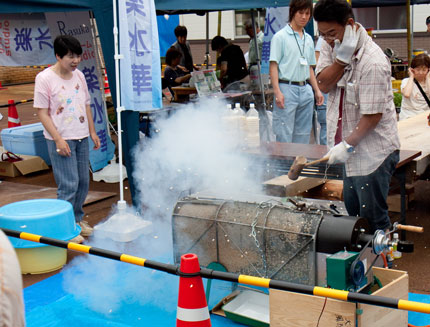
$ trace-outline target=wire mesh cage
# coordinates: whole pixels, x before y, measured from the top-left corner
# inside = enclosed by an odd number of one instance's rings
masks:
[[[316,255],[315,246],[316,234],[323,215],[320,210],[302,212],[276,200],[262,200],[261,202],[239,201],[214,198],[199,198],[190,196],[183,198],[177,202],[173,213],[172,224],[175,262],[179,262],[182,254],[190,252],[197,254],[201,265],[206,266],[213,262],[222,263],[228,271],[269,278],[274,278],[309,285],[315,285],[316,267]]]

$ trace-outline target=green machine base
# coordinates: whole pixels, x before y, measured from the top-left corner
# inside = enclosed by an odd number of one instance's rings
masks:
[[[328,287],[341,290],[351,291],[355,291],[367,284],[367,278],[364,276],[365,272],[365,268],[362,262],[358,261],[353,270],[351,266],[360,253],[356,252],[340,251],[326,258],[327,286]],[[359,285],[356,285],[357,281]]]

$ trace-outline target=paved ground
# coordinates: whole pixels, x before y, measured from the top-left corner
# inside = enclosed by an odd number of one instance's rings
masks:
[[[415,243],[415,252],[411,254],[404,254],[402,259],[395,260],[394,265],[396,269],[404,270],[409,273],[410,281],[410,291],[422,293],[430,293],[430,273],[427,269],[430,265],[430,245],[429,241],[430,229],[430,183],[426,180],[421,180],[417,182],[415,189],[415,199],[408,211],[407,216],[407,223],[424,226],[425,230],[424,234],[417,234],[409,233],[407,238]],[[110,212],[112,205],[116,204],[119,199],[119,184],[109,184],[101,182],[91,182],[90,190],[112,192],[118,194],[114,197],[91,204],[85,207],[86,218],[92,226],[105,218]],[[0,180],[27,184],[56,187],[51,170],[14,178],[8,178],[0,177]],[[21,100],[33,98],[33,84],[14,86],[7,87],[7,90],[0,90],[0,105],[7,103],[7,99]],[[37,114],[30,103],[18,105],[18,114],[23,124],[27,124],[38,122]],[[24,285],[28,286],[34,283],[50,276],[55,273],[36,275],[28,275],[24,276]],[[0,129],[7,128],[7,108],[0,108],[0,112],[5,117],[0,122]],[[125,199],[130,203],[130,194],[128,190],[125,191]],[[69,252],[68,260],[79,254]],[[392,221],[398,220],[398,215],[392,214]],[[1,182],[0,184],[0,194],[1,192]]]

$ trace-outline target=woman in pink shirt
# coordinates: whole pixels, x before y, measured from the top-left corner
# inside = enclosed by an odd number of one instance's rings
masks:
[[[92,228],[83,219],[83,204],[87,195],[89,186],[89,154],[88,135],[94,143],[94,149],[99,149],[100,141],[96,133],[90,106],[90,99],[85,78],[82,72],[77,69],[81,60],[82,48],[79,41],[71,36],[63,35],[57,37],[54,42],[54,50],[57,60],[56,64],[43,71],[36,76],[34,96],[34,107],[38,109],[38,115],[44,127],[44,131],[55,179],[58,187],[57,194],[58,199],[67,200],[73,205],[76,222],[82,228],[81,235],[72,241],[83,242],[82,236],[88,236],[92,234]]]

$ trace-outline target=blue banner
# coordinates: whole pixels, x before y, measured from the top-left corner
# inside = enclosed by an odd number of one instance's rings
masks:
[[[269,74],[270,43],[272,38],[274,34],[283,28],[288,23],[289,13],[289,7],[275,7],[273,8],[267,8],[266,13],[263,44],[262,49],[261,70],[262,74]]]
[[[45,13],[46,17],[53,39],[57,36],[66,34],[74,36],[80,41],[83,52],[82,55],[82,60],[78,68],[83,73],[85,77],[91,99],[91,105],[93,119],[96,131],[101,143],[100,149],[96,150],[93,149],[94,145],[90,137],[90,162],[92,170],[96,171],[105,167],[113,157],[114,153],[115,147],[110,137],[109,130],[107,126],[107,118],[103,101],[102,91],[104,93],[104,82],[97,67],[96,49],[91,30],[90,20],[88,12],[63,12],[61,13]]]
[[[34,13],[30,14],[0,14],[0,66],[14,66],[43,65],[52,64],[56,62],[54,54],[51,36],[43,13]]]
[[[124,58],[120,60],[121,104],[127,110],[139,111],[162,108],[161,89],[161,68],[158,36],[157,21],[154,2],[153,0],[126,0],[124,1],[119,1],[119,11],[120,53]]]

